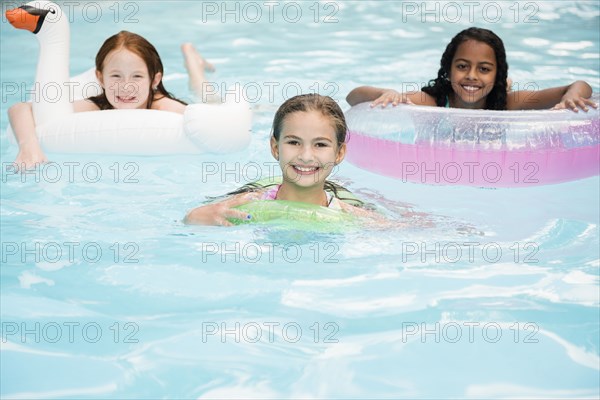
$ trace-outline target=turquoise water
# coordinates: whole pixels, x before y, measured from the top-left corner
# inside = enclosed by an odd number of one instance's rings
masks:
[[[191,40],[219,69],[211,78],[227,87],[236,82],[244,84],[255,111],[251,145],[245,152],[226,156],[128,157],[48,154],[54,164],[27,176],[2,173],[0,214],[2,232],[0,394],[7,398],[119,398],[142,397],[211,398],[253,397],[258,398],[380,398],[517,397],[588,398],[600,395],[599,263],[599,177],[556,185],[508,189],[418,185],[381,177],[343,162],[335,178],[395,218],[402,214],[410,227],[328,234],[245,226],[229,228],[183,226],[181,220],[186,211],[210,196],[220,195],[276,168],[267,150],[270,121],[281,100],[300,91],[321,91],[342,101],[349,90],[361,83],[400,88],[432,79],[445,44],[461,29],[473,25],[491,28],[504,39],[512,78],[520,88],[533,84],[546,88],[583,78],[599,91],[599,9],[597,2],[557,3],[480,3],[469,22],[469,7],[458,1],[463,16],[458,19],[451,2],[432,4],[425,24],[419,2],[291,2],[274,7],[272,22],[266,5],[259,20],[252,2],[230,3],[227,15],[220,2],[103,2],[101,15],[94,13],[96,3],[83,2],[72,9],[72,73],[78,73],[90,67],[98,47],[107,36],[121,29],[139,32],[155,43],[165,62],[167,88],[181,97],[190,99],[179,44]],[[32,85],[38,45],[30,33],[14,30],[1,21],[2,131],[7,127],[6,109],[21,99],[22,92],[10,94],[12,85]],[[2,163],[12,161],[17,151],[4,136],[0,139]],[[496,22],[496,4],[501,4],[502,17]]]

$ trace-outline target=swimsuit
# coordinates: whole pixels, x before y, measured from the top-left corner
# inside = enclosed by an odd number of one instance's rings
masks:
[[[329,192],[325,191],[327,199],[328,208],[339,210],[343,210],[339,199],[335,197]],[[282,185],[278,185],[266,190],[262,195],[261,200],[276,200],[278,192],[281,186]]]

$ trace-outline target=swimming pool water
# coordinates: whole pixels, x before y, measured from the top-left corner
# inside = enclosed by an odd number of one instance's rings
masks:
[[[599,8],[597,2],[484,2],[470,9],[466,2],[432,2],[423,10],[421,2],[290,2],[269,6],[259,2],[123,2],[81,2],[72,6],[72,73],[88,69],[104,38],[124,28],[141,34],[157,46],[165,64],[167,89],[190,100],[179,44],[190,40],[219,70],[212,78],[226,88],[239,81],[255,109],[252,143],[246,151],[231,155],[143,157],[48,154],[53,163],[31,174],[13,175],[3,167],[1,186],[1,312],[0,393],[5,398],[153,398],[251,398],[387,398],[510,397],[595,398],[600,394],[599,258],[599,177],[556,185],[507,189],[409,184],[363,171],[345,161],[334,176],[358,194],[410,226],[331,233],[244,226],[228,228],[184,226],[181,222],[185,212],[211,196],[220,195],[277,168],[267,150],[272,115],[283,99],[301,90],[333,95],[346,110],[345,94],[361,84],[401,88],[421,84],[434,77],[444,45],[460,30],[473,25],[490,28],[504,39],[511,75],[517,86],[550,87],[583,78],[599,91]],[[7,128],[6,111],[33,82],[38,47],[32,34],[14,30],[2,19],[0,45],[2,93],[0,129]],[[2,164],[13,160],[17,150],[3,135],[0,140]]]

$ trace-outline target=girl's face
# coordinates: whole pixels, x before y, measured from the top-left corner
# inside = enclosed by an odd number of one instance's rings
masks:
[[[451,64],[450,79],[454,94],[454,102],[453,107],[478,109],[485,108],[486,98],[493,88],[495,82],[497,69],[495,52],[488,44],[478,41],[470,39],[459,45]]]
[[[150,92],[150,87],[156,87],[163,76],[159,73],[152,79],[150,78],[147,66],[142,58],[124,47],[113,51],[108,54],[104,61],[102,71],[96,71],[97,78],[104,89],[109,103],[116,109],[145,109],[150,95],[154,95]]]
[[[315,187],[323,188],[326,179],[332,171],[333,167],[341,162],[345,156],[346,148],[345,142],[339,147],[335,130],[330,120],[319,111],[310,111],[306,112],[295,112],[288,115],[284,118],[279,141],[271,137],[271,148],[272,154],[279,162],[283,175],[283,181],[296,187],[308,188]]]

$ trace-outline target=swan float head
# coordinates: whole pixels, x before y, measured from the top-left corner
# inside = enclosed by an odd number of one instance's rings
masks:
[[[37,67],[32,102],[33,112],[36,126],[63,116],[72,113],[72,105],[69,99],[69,55],[70,29],[68,17],[58,5],[50,1],[36,0],[27,3],[20,7],[6,11],[5,15],[8,21],[16,28],[30,31],[35,34],[40,46],[40,50]]]
[[[18,29],[22,29],[27,30],[35,34],[41,34],[57,31],[55,34],[61,34],[65,28],[68,30],[68,20],[59,6],[51,1],[36,0],[28,3],[18,8],[7,10],[5,15],[9,23]]]

